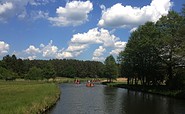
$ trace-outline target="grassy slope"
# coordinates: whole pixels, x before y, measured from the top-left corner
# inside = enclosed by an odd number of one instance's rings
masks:
[[[59,96],[60,91],[59,90],[56,84],[52,83],[33,82],[7,82],[1,81],[0,84],[0,114],[26,114],[43,112],[44,110],[48,108],[55,103]]]

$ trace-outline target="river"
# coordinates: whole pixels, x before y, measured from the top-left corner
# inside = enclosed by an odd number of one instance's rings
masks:
[[[107,87],[103,85],[99,84],[97,84],[93,87],[86,87],[85,84],[81,84],[77,85],[73,84],[61,84],[60,86],[61,90],[61,94],[60,99],[57,103],[48,113],[51,114],[185,114],[185,100],[171,98],[158,95],[150,94],[139,92],[131,91],[126,89],[120,88]]]

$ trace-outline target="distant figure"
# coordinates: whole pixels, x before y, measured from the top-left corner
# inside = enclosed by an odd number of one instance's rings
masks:
[[[75,84],[80,84],[80,80],[76,79],[74,81]]]
[[[93,87],[94,85],[92,81],[88,80],[86,84],[86,87]]]

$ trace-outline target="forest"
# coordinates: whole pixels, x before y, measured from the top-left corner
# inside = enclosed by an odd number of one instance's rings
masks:
[[[3,79],[7,79],[5,80],[19,78],[35,80],[42,79],[46,79],[58,77],[68,77],[72,78],[77,77],[83,78],[88,77],[98,78],[99,77],[104,77],[104,64],[100,62],[94,61],[84,61],[69,59],[65,59],[61,60],[57,59],[49,60],[28,60],[17,59],[15,55],[9,56],[11,55],[7,55],[3,57],[2,61],[0,61],[0,78]]]

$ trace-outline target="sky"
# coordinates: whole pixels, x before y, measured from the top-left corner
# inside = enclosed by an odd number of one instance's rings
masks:
[[[180,12],[185,1],[183,0],[79,0],[10,0],[0,0],[0,60],[7,54],[11,55],[14,54],[19,58],[32,60],[35,59],[72,59],[87,60],[104,61],[106,57],[112,54],[116,58],[121,51],[123,51],[129,38],[131,32],[137,29],[138,26],[143,24],[148,21],[156,22],[160,17],[168,14],[168,11],[173,10]]]

